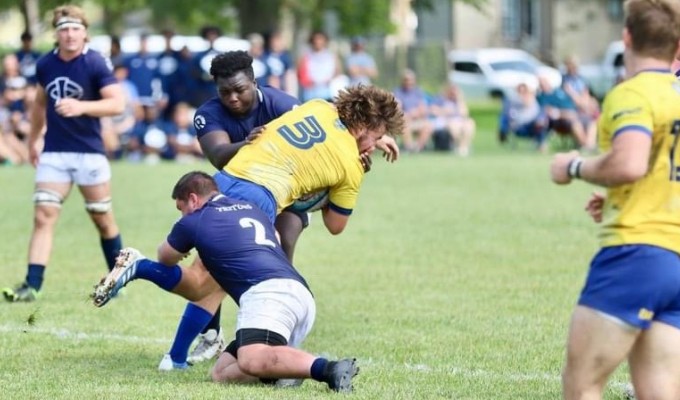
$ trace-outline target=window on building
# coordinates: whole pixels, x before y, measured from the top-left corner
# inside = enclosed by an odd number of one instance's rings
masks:
[[[610,18],[618,20],[622,19],[624,14],[623,5],[624,0],[607,0],[607,11]]]

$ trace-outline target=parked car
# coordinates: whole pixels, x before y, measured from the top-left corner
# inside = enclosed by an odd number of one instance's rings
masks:
[[[604,98],[605,94],[625,75],[624,58],[623,60],[624,45],[622,41],[616,41],[609,44],[602,59],[599,63],[590,65],[580,65],[577,72],[586,80],[594,96],[600,99]]]
[[[524,50],[508,48],[481,48],[468,50],[454,50],[449,53],[448,58],[450,65],[449,79],[463,90],[468,98],[502,97],[514,93],[516,86],[524,81],[530,88],[535,90],[538,86],[538,75],[546,76],[553,86],[559,86],[561,82],[561,73],[556,69],[546,65]]]
[[[175,50],[180,50],[185,44],[192,53],[203,51],[208,49],[208,42],[199,36],[191,36],[175,35],[171,40],[171,47]],[[215,41],[214,48],[220,52],[238,50],[249,50],[249,42],[246,40],[222,36]],[[138,52],[140,47],[138,34],[130,34],[121,36],[121,49],[124,54],[132,54]],[[109,55],[110,45],[110,37],[107,35],[99,35],[91,38],[89,42],[89,46],[105,55]],[[165,49],[165,38],[161,35],[154,34],[147,36],[147,48],[148,52],[153,54],[160,53]]]

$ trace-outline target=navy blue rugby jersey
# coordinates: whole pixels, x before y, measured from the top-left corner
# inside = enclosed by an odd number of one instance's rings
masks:
[[[277,118],[299,104],[299,100],[280,90],[267,86],[263,86],[258,89],[255,107],[246,116],[235,116],[224,106],[218,97],[212,98],[199,107],[194,116],[194,124],[199,140],[204,134],[215,131],[226,131],[229,135],[231,142],[236,143],[244,141],[253,128],[264,125]]]
[[[46,107],[46,119],[47,127],[44,152],[104,153],[104,148],[100,132],[101,130],[99,118],[84,115],[77,117],[65,117],[58,115],[55,109],[56,102],[63,98],[73,98],[85,101],[101,100],[100,90],[104,87],[118,82],[112,74],[112,68],[110,62],[99,53],[86,46],[79,56],[69,61],[65,61],[60,58],[56,49],[47,53],[38,60],[36,74],[38,82],[45,90],[47,100]]]
[[[270,279],[292,279],[300,282],[307,287],[307,283],[291,264],[277,241],[274,228],[265,213],[255,206],[247,202],[231,199],[221,194],[216,196],[200,209],[181,218],[173,227],[166,241],[176,250],[182,253],[186,253],[195,248],[207,269],[224,290],[238,304],[241,295],[254,285]]]

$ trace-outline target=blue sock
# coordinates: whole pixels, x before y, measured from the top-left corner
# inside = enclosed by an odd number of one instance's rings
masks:
[[[142,279],[150,281],[167,291],[171,291],[180,282],[182,275],[182,268],[176,265],[170,267],[154,261],[146,259],[141,259],[137,264],[135,279]]]
[[[109,271],[111,271],[115,265],[116,258],[122,248],[122,240],[120,234],[110,239],[101,238],[100,241],[101,246]]]
[[[322,357],[315,359],[311,367],[311,377],[315,380],[321,382],[326,382],[325,376],[326,377],[325,371],[328,364],[328,360]]]
[[[177,330],[174,341],[169,353],[173,362],[178,363],[185,363],[187,358],[190,345],[210,320],[212,318],[212,314],[200,307],[189,302],[186,307]]]
[[[39,291],[42,285],[45,268],[45,265],[35,264],[28,264],[28,270],[26,278],[26,283],[31,287]]]
[[[207,326],[200,333],[205,334],[208,330],[213,329],[219,332],[220,328],[221,309],[221,305],[220,305],[210,321],[209,322]]]

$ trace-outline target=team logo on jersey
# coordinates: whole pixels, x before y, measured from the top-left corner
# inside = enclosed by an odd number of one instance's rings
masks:
[[[204,117],[201,115],[196,115],[194,119],[194,125],[197,130],[200,130],[204,128],[206,124],[206,122],[205,117]]]
[[[84,91],[82,87],[76,82],[66,77],[62,76],[55,79],[46,86],[45,91],[49,97],[56,101],[63,98],[69,98],[80,99],[83,97]]]

